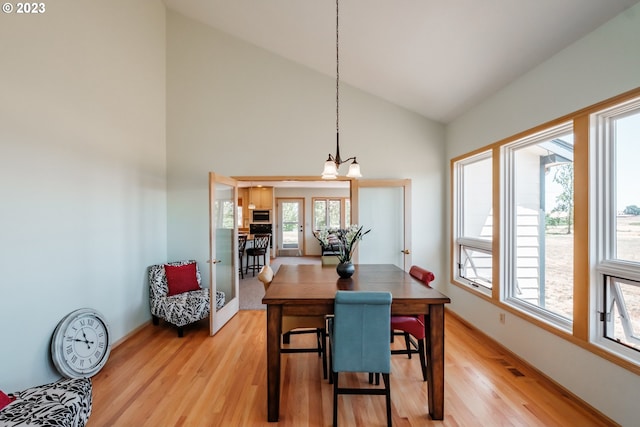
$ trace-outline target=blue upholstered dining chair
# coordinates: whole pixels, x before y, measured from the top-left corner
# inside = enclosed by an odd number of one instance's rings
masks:
[[[330,361],[332,380],[334,389],[333,416],[333,425],[337,427],[338,399],[338,394],[363,394],[386,395],[386,402],[387,424],[391,427],[391,408],[389,374],[391,365],[390,330],[389,326],[392,296],[389,292],[337,291],[335,298],[335,316],[329,319],[329,329],[331,354]],[[345,388],[339,387],[338,376],[340,372],[382,373],[384,385],[384,389],[378,388]]]

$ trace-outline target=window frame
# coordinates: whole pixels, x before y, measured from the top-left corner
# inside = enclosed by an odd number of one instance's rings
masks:
[[[340,228],[344,229],[350,224],[346,224],[347,213],[346,204],[347,200],[351,199],[348,197],[312,197],[311,205],[312,217],[312,222],[314,231],[319,231],[316,227],[316,218],[315,205],[316,201],[323,201],[326,203],[325,210],[325,216],[326,224],[329,224],[329,201],[339,201],[340,205]]]

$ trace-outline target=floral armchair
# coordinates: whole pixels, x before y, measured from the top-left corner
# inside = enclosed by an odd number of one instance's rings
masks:
[[[179,337],[183,337],[183,327],[187,325],[208,317],[210,313],[210,289],[201,287],[201,276],[196,261],[188,260],[150,266],[148,271],[150,300],[150,307],[154,325],[159,324],[159,318],[177,327]],[[225,293],[216,290],[216,309],[223,307],[225,302]]]
[[[70,379],[64,378],[53,383],[32,387],[9,395],[11,401],[4,409],[0,404],[0,427],[13,427],[33,425],[45,426],[76,427],[84,427],[87,423],[92,410],[92,382],[90,378]]]

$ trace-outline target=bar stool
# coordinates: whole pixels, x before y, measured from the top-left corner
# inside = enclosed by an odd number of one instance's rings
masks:
[[[247,274],[250,268],[253,272],[254,277],[256,270],[260,270],[266,263],[266,257],[269,249],[269,245],[271,234],[254,234],[253,247],[246,248],[246,252],[248,257],[246,271]],[[260,262],[260,257],[262,257],[262,265]]]
[[[239,266],[239,271],[241,278],[244,278],[244,272],[243,263],[244,255],[247,239],[247,235],[239,235],[238,238],[238,244]]]

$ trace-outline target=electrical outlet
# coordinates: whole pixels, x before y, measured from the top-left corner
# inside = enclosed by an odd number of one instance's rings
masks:
[[[506,320],[506,314],[504,313],[500,313],[499,316],[499,320],[501,324],[505,324]]]

